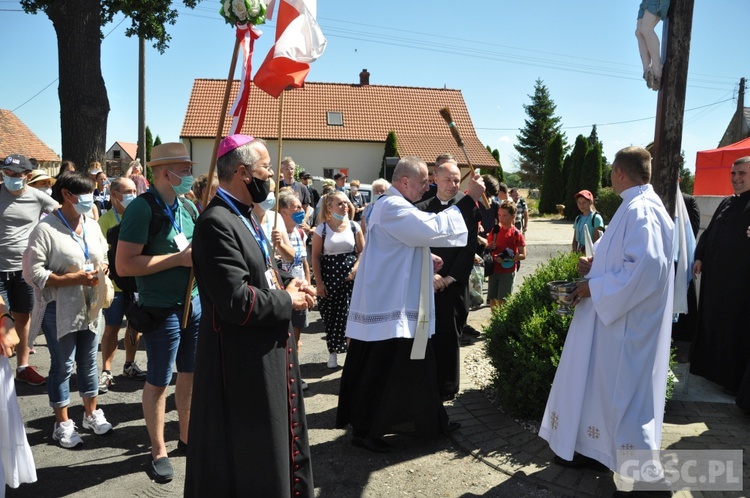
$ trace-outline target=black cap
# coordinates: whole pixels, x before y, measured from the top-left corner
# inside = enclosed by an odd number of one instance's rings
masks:
[[[22,173],[29,172],[33,170],[33,166],[25,156],[18,154],[11,154],[5,158],[4,163],[2,166],[2,169],[7,169],[12,171],[16,173]]]
[[[333,177],[334,180],[337,180],[341,178],[348,178],[347,175],[345,175],[341,173],[336,173]]]
[[[312,178],[312,175],[309,173],[303,170],[299,173],[299,178],[301,179],[305,179]]]

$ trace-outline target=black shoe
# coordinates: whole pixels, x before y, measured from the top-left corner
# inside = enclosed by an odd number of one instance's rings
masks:
[[[454,399],[455,399],[456,395],[453,393],[449,394],[444,394],[440,395],[441,401],[444,402],[450,401]]]
[[[474,341],[472,337],[462,335],[461,337],[460,344],[462,346],[467,346],[473,344]]]
[[[177,453],[185,455],[187,454],[188,446],[188,444],[178,439],[178,442],[176,450]]]
[[[155,460],[150,459],[149,471],[151,479],[158,483],[166,483],[171,481],[174,476],[173,468],[168,457],[161,457]]]
[[[360,447],[376,453],[390,453],[393,449],[393,445],[392,445],[381,438],[376,438],[369,436],[363,438],[354,436],[352,439],[352,445],[356,447]]]
[[[480,337],[481,333],[478,331],[473,327],[469,325],[465,325],[462,330],[462,335],[467,335],[471,337]]]
[[[560,466],[579,469],[584,468],[599,472],[608,472],[610,469],[603,464],[592,458],[576,453],[575,452],[573,460],[566,460],[556,455],[554,458],[554,463]]]
[[[445,431],[447,433],[453,432],[461,428],[461,422],[452,421],[447,424]]]

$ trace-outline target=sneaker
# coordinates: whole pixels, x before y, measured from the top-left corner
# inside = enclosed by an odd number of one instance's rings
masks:
[[[99,378],[98,385],[99,391],[98,389],[99,394],[104,394],[108,392],[109,388],[113,383],[113,377],[110,371],[103,370]]]
[[[111,433],[113,429],[112,425],[107,421],[101,409],[98,409],[93,411],[91,416],[84,415],[82,423],[83,428],[93,430],[96,435],[105,435]]]
[[[25,382],[30,385],[34,386],[38,386],[42,385],[46,383],[46,377],[45,377],[36,372],[36,367],[31,366],[27,366],[22,370],[16,370],[16,378],[17,380]]]
[[[37,351],[36,350],[34,346],[31,346],[29,349],[29,354],[36,354]]]
[[[147,375],[146,372],[139,368],[139,367],[135,361],[129,364],[127,362],[123,368],[123,376],[131,378],[138,380],[145,380]]]
[[[327,365],[328,368],[333,369],[338,368],[337,355],[336,353],[331,353],[328,360]]]
[[[52,436],[53,439],[58,442],[61,447],[68,449],[74,448],[83,444],[83,441],[76,431],[76,426],[72,420],[68,420],[61,423],[55,423]]]

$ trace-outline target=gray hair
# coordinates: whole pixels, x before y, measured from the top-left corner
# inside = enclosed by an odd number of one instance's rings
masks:
[[[377,187],[381,187],[384,191],[391,187],[390,183],[387,180],[382,178],[378,178],[371,184],[371,188],[373,192]]]
[[[121,193],[121,187],[125,182],[127,180],[132,181],[127,178],[123,177],[119,177],[117,178],[116,178],[111,182],[110,189],[113,190],[118,193]]]
[[[285,188],[280,189],[279,193],[278,202],[280,208],[289,208],[294,200],[299,199],[296,193],[290,188],[285,187]]]
[[[420,158],[416,156],[407,156],[400,159],[395,168],[392,178],[394,183],[405,177],[410,178],[421,176],[421,166],[427,167],[425,162]]]
[[[745,157],[741,157],[734,161],[733,165],[738,165],[748,163],[750,163],[750,156],[743,156]]]
[[[265,145],[265,141],[261,139],[257,138],[250,142],[230,151],[217,159],[217,175],[220,181],[231,181],[232,177],[236,171],[239,165],[247,165],[251,171],[255,168],[255,164],[259,161],[260,155],[256,149],[256,144]]]

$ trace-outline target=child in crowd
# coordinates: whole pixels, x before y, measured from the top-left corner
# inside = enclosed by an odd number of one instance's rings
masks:
[[[578,207],[582,214],[576,217],[574,224],[574,235],[572,243],[572,248],[573,252],[585,252],[585,230],[588,230],[592,243],[599,239],[604,231],[604,221],[602,215],[595,210],[594,203],[594,198],[592,194],[589,190],[582,190],[574,196]]]
[[[511,201],[505,200],[500,203],[498,210],[499,224],[495,225],[488,234],[488,248],[491,252],[494,262],[493,274],[489,278],[488,297],[491,307],[501,306],[512,291],[516,271],[520,266],[520,262],[526,258],[525,240],[522,233],[515,226],[516,205]]]

